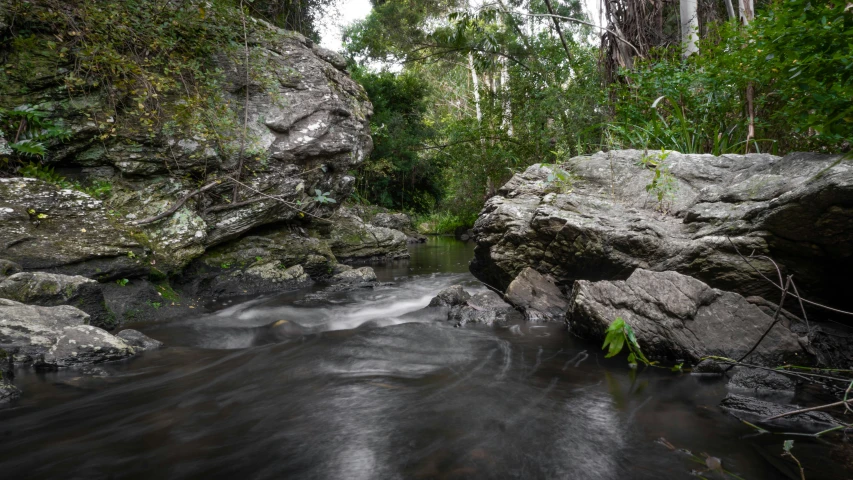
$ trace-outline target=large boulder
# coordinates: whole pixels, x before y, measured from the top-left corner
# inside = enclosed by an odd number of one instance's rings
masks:
[[[364,221],[346,208],[341,208],[335,218],[333,223],[324,225],[318,224],[315,231],[315,236],[327,240],[330,247],[336,258],[341,261],[408,258],[407,238],[405,234],[397,230],[382,227],[378,227]]]
[[[76,308],[66,305],[51,307],[27,305],[5,299],[0,299],[0,348],[10,353],[16,364],[29,365],[48,369],[79,365],[86,365],[122,359],[135,354],[136,350],[121,339],[110,334],[102,329],[89,325],[89,315]]]
[[[100,283],[82,276],[71,276],[41,272],[21,272],[13,275],[0,282],[0,297],[27,304],[46,306],[71,305],[89,314],[91,325],[109,329],[116,325],[115,316],[107,309]]]
[[[674,272],[654,272],[638,268],[626,281],[591,281],[580,280],[575,283],[568,315],[570,329],[579,336],[598,341],[604,340],[607,327],[618,317],[631,326],[643,351],[647,356],[696,364],[705,356],[717,356],[739,359],[748,352],[772,323],[773,319],[739,294],[717,290],[696,279]],[[801,339],[783,322],[778,322],[746,361],[753,364],[776,366],[788,361],[803,365],[811,362],[811,357],[801,344]]]
[[[847,275],[853,265],[853,165],[837,156],[797,153],[782,158],[763,154],[712,156],[623,150],[573,158],[562,167],[572,172],[572,188],[550,182],[551,168],[535,165],[516,175],[487,202],[474,228],[477,245],[471,271],[479,278],[503,290],[523,269],[531,265],[543,274],[550,274],[564,287],[577,280],[626,279],[637,267],[657,271],[675,271],[694,276],[714,287],[774,299],[780,293],[736,253],[772,256],[786,273],[794,273],[800,292],[810,298],[819,298],[851,311],[853,299],[847,292]],[[778,278],[771,262],[755,257],[751,262],[764,276]],[[656,163],[661,176],[654,183]]]
[[[528,321],[537,322],[543,321],[560,322],[565,322],[565,315],[569,308],[569,300],[551,279],[541,274],[532,268],[527,267],[511,282],[505,293],[505,299],[513,305],[522,309]]]
[[[516,317],[520,317],[510,304],[506,302],[496,293],[490,290],[472,295],[462,303],[452,306],[449,313],[448,320],[452,322],[459,327],[469,324],[481,324],[486,325],[503,324]]]
[[[0,178],[0,256],[18,264],[25,270],[48,270],[52,272],[108,280],[144,273],[148,270],[141,261],[145,251],[139,243],[113,225],[103,202],[95,199],[84,193],[69,189],[63,189],[40,180],[25,178]]]

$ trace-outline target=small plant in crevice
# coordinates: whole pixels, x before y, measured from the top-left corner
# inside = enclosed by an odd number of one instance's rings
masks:
[[[571,173],[567,171],[557,164],[553,164],[543,163],[542,166],[550,171],[546,179],[546,184],[550,187],[555,187],[558,193],[566,194],[572,192],[575,178]],[[558,152],[552,152],[556,154]]]
[[[116,284],[123,287],[129,284],[129,280],[125,278],[121,278],[123,279],[116,280]]]
[[[658,210],[663,213],[667,213],[671,208],[676,194],[678,190],[678,181],[671,173],[669,167],[664,163],[671,152],[661,150],[661,152],[653,155],[644,155],[637,165],[654,171],[650,183],[646,185],[645,190],[656,197],[658,205]]]
[[[336,203],[335,199],[328,196],[332,193],[330,192],[323,192],[319,189],[315,189],[315,196],[311,198],[316,202],[321,204],[325,204]]]
[[[67,130],[56,125],[47,118],[47,114],[30,105],[21,105],[12,109],[0,108],[0,137],[5,136],[12,151],[19,157],[43,157],[47,151],[46,143],[55,140],[64,141],[70,138],[71,133]]]

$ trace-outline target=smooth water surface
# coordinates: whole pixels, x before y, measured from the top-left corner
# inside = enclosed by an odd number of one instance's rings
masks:
[[[758,436],[716,406],[726,393],[724,382],[665,371],[631,372],[623,358],[604,360],[599,348],[571,337],[562,326],[508,330],[479,327],[454,328],[434,312],[420,311],[441,288],[462,282],[471,292],[484,288],[466,271],[472,247],[448,238],[431,238],[427,244],[412,246],[412,259],[375,267],[380,279],[394,285],[342,294],[324,306],[300,307],[292,304],[310,290],[217,305],[220,309],[197,317],[137,327],[169,346],[123,363],[103,366],[110,376],[89,378],[72,371],[44,374],[22,371],[16,381],[26,394],[14,407],[0,412],[0,470],[5,478],[160,478],[451,479],[474,478],[645,479],[693,478],[706,467],[683,451],[667,448],[661,438],[680,449],[721,458],[726,469],[746,479],[788,478],[772,467],[781,452],[782,437]],[[810,443],[798,440],[801,461],[808,458]],[[704,478],[737,478],[706,471]],[[841,478],[825,472],[811,478]]]

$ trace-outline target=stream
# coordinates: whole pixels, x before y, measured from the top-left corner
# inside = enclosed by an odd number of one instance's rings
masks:
[[[467,270],[473,246],[448,238],[430,238],[427,244],[411,246],[412,259],[374,266],[380,280],[394,285],[340,294],[324,306],[303,307],[293,304],[312,289],[218,303],[194,317],[147,325],[128,325],[168,345],[123,363],[103,365],[105,376],[82,376],[73,370],[45,373],[21,370],[15,380],[25,393],[12,409],[0,410],[0,470],[5,478],[59,478],[450,479],[473,478],[658,479],[701,478],[691,473],[706,470],[702,454],[720,458],[724,468],[738,477],[707,471],[703,478],[789,479],[771,465],[779,461],[783,437],[756,434],[717,406],[726,393],[725,381],[660,370],[630,371],[624,358],[604,359],[599,346],[575,339],[561,325],[504,329],[470,325],[459,329],[423,308],[440,289],[462,282],[471,293],[484,289]],[[799,459],[813,467],[811,479],[836,478],[832,472],[820,472],[818,445],[797,439]]]

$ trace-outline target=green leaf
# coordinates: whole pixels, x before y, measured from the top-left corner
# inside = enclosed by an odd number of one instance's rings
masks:
[[[783,444],[783,447],[784,451],[789,453],[793,447],[794,443],[794,440],[785,440]]]

